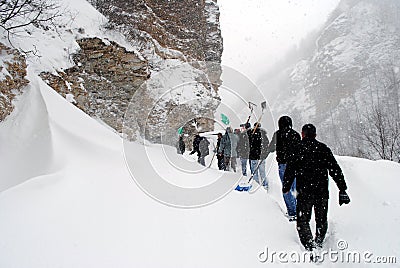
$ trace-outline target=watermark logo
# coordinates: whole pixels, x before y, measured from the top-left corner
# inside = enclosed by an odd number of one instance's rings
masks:
[[[210,142],[208,155],[204,166],[196,164],[196,154],[190,159],[186,152],[185,157],[179,156],[173,147],[177,144],[179,134],[187,140],[186,146],[191,147],[194,134],[206,132],[214,127],[224,134],[228,126],[238,129],[250,115],[252,125],[263,115],[263,122],[268,122],[273,126],[275,122],[269,107],[262,109],[260,103],[266,101],[264,96],[254,83],[237,70],[224,66],[217,62],[189,62],[180,64],[171,60],[171,66],[153,74],[134,94],[125,114],[123,125],[123,133],[124,137],[123,146],[126,163],[132,177],[141,190],[154,199],[165,205],[181,208],[195,208],[211,204],[221,199],[234,189],[242,178],[240,165],[236,167],[238,172],[222,172],[210,171],[210,161],[217,162],[216,149],[216,133],[207,134]],[[259,104],[254,110],[249,108],[249,101]],[[220,114],[226,116],[220,119]]]
[[[327,262],[330,263],[365,264],[397,264],[397,256],[379,256],[370,251],[366,251],[350,250],[348,242],[341,239],[337,241],[335,248],[331,248],[300,252],[296,251],[276,251],[272,250],[268,247],[265,247],[263,251],[259,252],[258,256],[258,260],[263,263],[308,263],[312,262],[323,263]]]

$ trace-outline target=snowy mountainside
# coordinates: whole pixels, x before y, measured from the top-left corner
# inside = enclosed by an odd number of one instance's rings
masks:
[[[57,1],[59,9],[65,11],[54,22],[56,27],[37,27],[37,25],[29,25],[15,34],[11,34],[9,43],[7,32],[1,29],[0,36],[0,102],[1,112],[0,116],[1,126],[10,126],[6,129],[20,129],[21,133],[9,140],[10,135],[5,128],[0,135],[2,150],[0,167],[5,177],[0,186],[2,190],[19,183],[33,176],[46,173],[51,163],[52,153],[51,144],[44,146],[43,141],[51,139],[46,119],[48,115],[45,107],[32,114],[35,123],[22,127],[15,123],[15,115],[32,107],[31,98],[40,98],[34,89],[37,88],[37,79],[39,75],[67,100],[95,118],[107,123],[122,132],[122,117],[133,94],[132,87],[137,89],[150,74],[148,62],[131,42],[118,31],[103,28],[108,19],[86,1],[70,0]],[[214,90],[200,84],[195,87],[186,87],[188,94],[182,97],[172,96],[170,102],[164,101],[166,105],[179,106],[176,102],[184,102],[186,98],[200,98],[201,102],[192,102],[190,106],[182,106],[186,115],[195,116],[206,108],[210,118],[213,118],[213,110],[218,104],[218,95]],[[169,122],[165,118],[165,106],[161,108],[153,118],[154,124],[148,128],[167,129]],[[190,80],[200,75],[207,76],[204,72],[191,66],[174,81]],[[162,59],[158,55],[158,71],[181,65],[183,62],[178,59]],[[18,160],[26,165],[25,169],[13,170],[11,163]],[[14,103],[20,98],[24,105],[14,112]],[[35,156],[23,153],[43,146]],[[212,23],[218,23],[218,13],[214,13]],[[174,139],[177,127],[170,127]],[[151,70],[152,76],[157,77],[157,70]],[[152,107],[154,100],[149,98],[148,105]],[[158,133],[154,130],[154,135],[146,138],[157,137]],[[146,103],[141,102],[143,109]],[[41,102],[35,102],[38,106]]]
[[[388,113],[398,113],[399,101],[399,93],[398,81],[400,77],[398,70],[400,63],[400,56],[398,48],[400,44],[400,27],[399,23],[400,6],[398,1],[387,0],[383,1],[367,0],[351,1],[343,0],[322,29],[316,40],[316,50],[307,58],[294,65],[285,68],[280,75],[280,82],[273,81],[263,83],[264,90],[271,90],[280,94],[272,101],[275,115],[291,114],[297,127],[309,122],[313,122],[319,126],[319,136],[333,147],[337,153],[344,154],[359,155],[374,158],[377,156],[365,149],[367,146],[356,137],[357,130],[363,127],[359,125],[375,107],[387,107]],[[277,88],[268,88],[277,84]]]
[[[117,8],[117,1],[106,2],[116,4],[115,8],[105,10],[99,7],[107,16],[102,15],[86,1],[59,0],[59,9],[65,11],[54,22],[56,27],[41,28],[31,25],[27,27],[18,35],[11,35],[12,44],[8,44],[6,31],[3,33],[1,41],[8,46],[14,46],[25,51],[33,51],[36,57],[30,54],[28,61],[35,73],[40,75],[45,82],[69,101],[93,117],[100,119],[120,133],[122,132],[124,114],[132,97],[142,87],[147,87],[144,83],[164,70],[185,64],[188,61],[198,61],[211,60],[216,62],[214,69],[192,64],[184,76],[175,82],[185,81],[187,75],[194,72],[201,72],[210,82],[209,86],[200,85],[185,89],[202,98],[203,104],[186,105],[175,101],[173,97],[153,116],[160,121],[166,117],[166,111],[173,109],[192,114],[193,118],[203,116],[204,102],[209,110],[207,115],[212,118],[219,101],[218,93],[221,71],[219,65],[222,52],[222,40],[219,25],[219,11],[216,1],[206,1],[201,5],[191,5],[191,12],[197,16],[189,21],[174,13],[168,3],[148,3],[149,8],[153,5],[154,10],[146,15],[140,3]],[[141,129],[146,127],[150,140],[160,142],[158,132],[160,125],[135,126]],[[172,129],[176,133],[175,125],[179,122],[179,112],[177,116],[164,122],[166,128]],[[161,22],[166,15],[168,18],[159,30],[165,33],[158,36],[159,31],[154,29],[152,17]],[[149,17],[145,20],[139,20],[141,24],[125,19],[118,21],[129,13],[129,17]],[[184,4],[177,0],[173,8],[187,15]],[[150,99],[141,105],[151,107],[157,99]],[[203,129],[213,129],[213,122],[204,122]],[[187,27],[187,37],[178,31],[183,27]],[[163,11],[168,9],[175,16],[171,16]],[[202,40],[197,42],[198,46],[194,47],[192,40]],[[148,88],[150,97],[154,89]],[[136,34],[126,33],[126,28]]]
[[[214,68],[193,64],[186,69],[187,74],[175,81],[178,85],[183,82],[188,74],[198,71],[203,73],[211,83],[207,86],[197,85],[186,90],[191,91],[205,102],[208,109],[207,117],[212,118],[218,104],[218,89],[221,83],[220,77],[221,73],[222,38],[219,23],[219,10],[216,0],[211,0],[195,2],[191,1],[173,1],[163,2],[146,0],[134,1],[125,1],[114,0],[110,1],[91,1],[95,7],[107,17],[108,21],[104,26],[108,29],[120,31],[134,47],[142,62],[132,68],[123,64],[121,70],[111,70],[105,80],[104,88],[111,87],[104,90],[104,94],[99,94],[97,79],[85,84],[89,92],[94,92],[91,103],[93,107],[84,110],[101,118],[118,131],[122,133],[122,119],[131,98],[141,87],[148,87],[147,91],[151,94],[155,89],[148,86],[147,82],[166,69],[176,67],[192,61],[215,61]],[[142,124],[141,117],[147,117],[144,114],[140,115],[138,128],[142,131],[145,127],[148,134],[146,138],[153,141],[160,142],[160,128],[174,130],[166,135],[176,134],[176,126],[183,120],[180,114],[189,113],[194,117],[206,117],[200,104],[187,105],[183,102],[177,102],[173,96],[170,101],[164,103],[162,108],[150,115],[157,120],[151,120],[150,124]],[[141,105],[151,108],[159,96],[149,99]],[[168,116],[167,112],[173,109],[178,111],[174,117],[165,120]],[[205,121],[203,128],[210,131],[213,127],[212,122]],[[106,65],[101,72],[95,71],[97,75],[103,78],[102,74],[106,74],[109,69]],[[111,62],[116,65],[127,57],[123,56]],[[114,97],[110,100],[107,96],[109,91],[114,92]],[[89,72],[87,68],[82,68],[81,73]],[[76,63],[86,65],[81,61],[76,59]],[[164,125],[154,123],[161,120]],[[191,81],[195,81],[197,77],[193,76]],[[130,70],[133,70],[134,82]],[[104,61],[109,61],[107,56]],[[58,84],[63,84],[61,80]]]

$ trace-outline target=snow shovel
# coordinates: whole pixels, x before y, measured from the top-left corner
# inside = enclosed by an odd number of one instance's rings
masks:
[[[216,154],[217,154],[217,152],[214,141],[213,142],[214,154],[213,154],[210,164],[209,163],[208,168],[210,168],[212,164]]]
[[[249,101],[248,104],[249,109],[251,110],[250,115],[249,115],[247,120],[246,123],[246,124],[250,122],[250,119],[254,109],[257,105],[256,104]]]
[[[260,123],[263,115],[266,108],[266,101],[265,101],[261,103],[262,111],[262,113],[256,124],[256,125],[253,130],[252,134],[254,134]]]

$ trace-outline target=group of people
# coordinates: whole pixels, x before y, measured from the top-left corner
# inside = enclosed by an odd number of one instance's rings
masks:
[[[240,160],[243,175],[247,177],[247,162],[250,167],[252,178],[258,183],[268,190],[268,182],[265,170],[265,162],[269,154],[276,151],[276,159],[278,163],[278,171],[282,186],[282,192],[288,215],[290,221],[296,220],[300,241],[307,250],[312,250],[316,247],[321,247],[327,232],[328,224],[327,218],[329,191],[328,186],[328,174],[332,177],[339,189],[339,205],[348,204],[350,199],[346,192],[347,186],[342,171],[329,147],[323,143],[316,140],[316,129],[314,125],[308,123],[302,127],[301,135],[292,128],[292,119],[286,115],[278,119],[278,129],[273,135],[270,143],[266,132],[258,122],[253,127],[248,123],[244,124],[242,130],[238,129],[234,131],[228,126],[225,134],[219,133],[216,150],[219,169],[236,171],[237,156]],[[204,156],[201,148],[207,146],[207,155],[209,142],[204,138],[196,136],[193,146],[198,153],[200,163],[204,165]],[[313,237],[310,227],[312,208],[315,212],[316,230],[315,237]],[[202,147],[201,141],[207,141]]]
[[[265,168],[265,160],[268,155],[268,148],[269,142],[266,131],[262,128],[260,123],[255,123],[252,129],[250,122],[242,125],[242,130],[237,129],[233,132],[231,127],[227,127],[225,135],[218,133],[217,152],[218,166],[220,170],[224,170],[228,171],[232,168],[235,173],[236,169],[237,158],[240,158],[242,176],[247,176],[247,167],[249,163],[251,173],[254,180],[262,185],[268,190],[268,183]]]

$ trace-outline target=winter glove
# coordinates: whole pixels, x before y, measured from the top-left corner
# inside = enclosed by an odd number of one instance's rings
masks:
[[[350,203],[350,199],[347,193],[345,192],[347,191],[340,191],[339,194],[339,205],[341,206],[342,204],[346,204]]]
[[[192,153],[191,151],[189,155],[193,155],[195,152],[196,151],[192,151]]]

